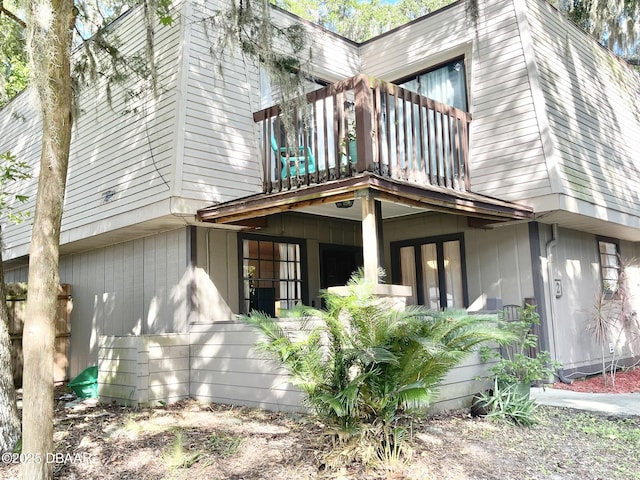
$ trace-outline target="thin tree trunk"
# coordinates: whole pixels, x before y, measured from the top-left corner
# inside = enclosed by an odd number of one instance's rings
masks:
[[[8,326],[8,312],[6,302],[6,295],[4,281],[4,275],[2,261],[2,252],[0,246],[0,453],[11,451],[20,437],[20,421],[16,402],[14,385],[13,380],[13,370],[11,350],[11,341]]]
[[[32,85],[39,92],[43,119],[43,134],[38,187],[30,250],[27,302],[23,342],[24,361],[23,388],[23,459],[22,476],[24,480],[52,479],[52,464],[47,462],[47,454],[53,453],[53,380],[55,333],[55,320],[59,281],[59,241],[69,155],[72,123],[72,91],[70,71],[71,29],[74,25],[73,0],[33,0],[30,8],[32,12],[39,8],[40,15],[29,15],[29,54],[32,59]],[[44,17],[42,8],[51,8],[52,22],[44,26],[38,23]]]

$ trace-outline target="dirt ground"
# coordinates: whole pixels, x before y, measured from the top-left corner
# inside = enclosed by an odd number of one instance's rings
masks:
[[[336,479],[414,479],[463,480],[467,479],[534,480],[613,480],[640,479],[637,453],[640,449],[640,418],[609,417],[552,407],[538,407],[539,424],[529,428],[509,425],[470,416],[465,410],[425,419],[415,425],[410,442],[412,453],[389,470],[366,468],[356,462],[341,468],[326,468],[323,455],[328,446],[325,428],[312,417],[305,415],[290,415],[222,405],[206,405],[190,400],[162,408],[138,410],[86,401],[78,403],[63,389],[58,389],[55,434],[56,454],[47,459],[53,464],[54,478],[67,480],[146,479],[202,479],[293,480],[329,478]],[[19,479],[19,458],[3,456],[0,466],[0,479]],[[640,391],[640,382],[634,385],[624,374],[618,373],[618,386],[627,384],[632,391]]]

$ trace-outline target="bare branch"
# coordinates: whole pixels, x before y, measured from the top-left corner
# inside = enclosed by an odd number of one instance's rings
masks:
[[[0,14],[4,14],[13,20],[17,23],[23,28],[26,28],[26,23],[10,11],[4,7],[3,0],[0,0]]]

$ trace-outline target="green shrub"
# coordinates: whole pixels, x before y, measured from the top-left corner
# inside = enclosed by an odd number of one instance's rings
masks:
[[[516,425],[529,426],[539,422],[535,415],[537,404],[534,400],[530,399],[528,394],[521,392],[518,388],[518,384],[514,383],[502,383],[496,378],[494,382],[493,390],[477,395],[471,410],[481,410],[486,417],[502,421],[507,421]]]
[[[538,338],[532,331],[532,327],[540,325],[540,318],[535,305],[527,305],[523,308],[519,308],[519,320],[513,321],[501,321],[499,325],[505,332],[513,336],[513,340],[507,344],[503,354],[484,346],[481,350],[481,357],[484,362],[493,359],[498,360],[489,369],[500,383],[512,384],[517,383],[529,384],[534,381],[547,381],[552,378],[556,370],[561,366],[559,362],[552,360],[549,351],[538,351],[535,357],[529,356],[531,349],[538,347]]]
[[[307,334],[302,338],[296,338],[284,331],[276,320],[257,312],[242,318],[261,332],[265,339],[257,345],[285,367],[292,376],[292,382],[302,390],[309,405],[334,432],[338,443],[346,444],[358,437],[360,444],[375,445],[372,456],[388,461],[398,457],[413,414],[425,411],[437,394],[438,385],[449,370],[457,365],[478,346],[489,341],[508,341],[512,336],[494,327],[494,317],[469,315],[464,311],[432,311],[420,306],[410,306],[402,311],[393,310],[388,304],[372,295],[372,284],[355,275],[348,284],[348,295],[341,296],[327,292],[323,294],[326,307],[322,310],[301,306],[282,315],[299,317]]]

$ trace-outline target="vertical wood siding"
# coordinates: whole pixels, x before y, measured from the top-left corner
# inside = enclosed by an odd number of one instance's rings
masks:
[[[71,378],[88,366],[96,363],[99,335],[130,335],[187,332],[187,301],[188,286],[191,281],[191,271],[187,266],[185,229],[168,232],[86,252],[61,257],[60,265],[61,281],[73,285],[73,308],[71,314],[71,353],[70,372]]]
[[[558,298],[551,298],[555,311],[555,323],[546,327],[550,330],[550,347],[555,353],[556,357],[563,365],[563,369],[581,371],[581,367],[592,367],[601,364],[601,348],[588,329],[595,312],[596,293],[601,289],[600,264],[597,240],[595,235],[568,229],[558,228],[558,241],[551,258],[553,279],[559,279],[562,284],[562,295]],[[617,354],[619,358],[628,358],[636,356],[640,345],[637,327],[622,337],[622,344],[618,346]],[[630,266],[628,273],[629,287],[631,292],[630,311],[640,311],[640,298],[634,294],[640,287],[640,269],[636,263]],[[637,245],[630,242],[620,242],[621,257],[627,261],[637,257]],[[546,231],[541,239],[544,243],[550,239],[550,231]],[[615,342],[615,332],[608,341]]]
[[[387,220],[384,225],[384,233],[385,243],[409,239],[417,239],[463,232],[465,251],[470,309],[476,311],[485,309],[486,298],[497,297],[501,298],[504,304],[523,304],[524,298],[533,297],[533,280],[527,224],[491,229],[479,229],[467,227],[467,218],[447,215],[422,215],[404,219]],[[390,252],[386,251],[387,262],[389,266]]]
[[[239,274],[237,241],[237,233],[228,231],[199,228],[197,235],[198,249],[194,288],[197,298],[198,310],[195,314],[194,322],[206,324],[214,322],[234,320],[239,306]],[[320,278],[318,244],[323,243],[354,246],[361,246],[361,227],[359,222],[354,222],[300,214],[282,214],[269,217],[269,225],[259,231],[259,235],[273,235],[275,241],[279,237],[289,237],[306,240],[307,246],[307,254],[309,303],[319,307]]]

